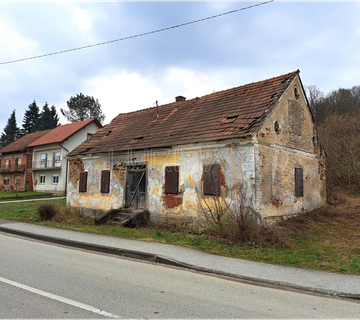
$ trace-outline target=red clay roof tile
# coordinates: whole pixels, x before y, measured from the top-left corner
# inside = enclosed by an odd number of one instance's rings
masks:
[[[17,152],[21,152],[31,143],[36,140],[40,138],[51,131],[51,128],[50,130],[46,130],[27,134],[10,144],[1,149],[0,148],[0,153]]]
[[[94,118],[86,120],[72,123],[59,126],[51,130],[45,135],[34,141],[27,146],[32,147],[37,146],[54,143],[59,143],[64,141],[89,124],[93,122],[97,124],[100,129],[102,125]]]
[[[126,151],[130,149],[160,148],[199,142],[215,141],[224,139],[244,137],[253,134],[259,127],[262,121],[266,118],[270,111],[275,105],[293,79],[299,74],[299,70],[266,80],[214,93],[198,98],[166,104],[158,107],[159,117],[157,119],[157,107],[121,114],[114,118],[111,123],[101,129],[90,139],[81,144],[67,155],[71,156],[86,154],[107,153],[110,147],[113,151]],[[226,119],[233,116],[233,119]]]

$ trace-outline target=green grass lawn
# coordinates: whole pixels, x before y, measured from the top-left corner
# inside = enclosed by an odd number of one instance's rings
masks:
[[[87,223],[83,224],[80,220],[68,220],[62,223],[50,221],[42,222],[38,220],[37,208],[42,204],[51,203],[65,209],[66,199],[53,200],[0,204],[0,218],[10,219],[55,227],[119,237],[135,239],[180,245],[220,255],[289,266],[350,274],[360,275],[360,211],[356,209],[340,209],[332,207],[325,207],[308,214],[304,214],[300,218],[288,220],[279,226],[288,232],[284,232],[283,243],[266,247],[231,245],[205,234],[195,234],[186,229],[174,228],[163,225],[152,225],[147,228],[140,228],[130,229],[111,224],[99,225],[93,225],[93,219],[87,219]]]
[[[30,191],[18,191],[12,190],[14,191],[0,191],[0,201],[2,201],[4,199],[8,199],[12,198],[16,199],[32,197],[39,197],[48,196],[52,196],[51,194],[47,194],[38,192]]]

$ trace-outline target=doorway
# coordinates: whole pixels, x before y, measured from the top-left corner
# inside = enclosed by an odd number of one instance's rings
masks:
[[[138,209],[139,208],[146,209],[146,203],[147,175],[146,164],[140,164],[142,165],[129,166],[127,167],[126,182],[125,205],[125,207],[130,208],[134,208]]]

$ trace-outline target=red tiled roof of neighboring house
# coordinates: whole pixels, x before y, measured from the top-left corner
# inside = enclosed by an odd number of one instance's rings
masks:
[[[214,141],[249,136],[257,130],[262,122],[276,104],[293,79],[299,74],[299,70],[266,80],[248,84],[185,101],[180,101],[159,106],[129,113],[120,114],[112,120],[112,122],[101,129],[88,140],[81,144],[67,155],[72,156],[84,154],[104,153],[110,150],[117,151],[135,150],[137,149],[169,147],[191,143]],[[157,109],[159,113],[159,118],[157,118]]]
[[[72,123],[59,126],[51,130],[45,135],[44,135],[27,146],[32,147],[37,146],[54,143],[58,143],[62,142],[66,140],[79,131],[88,125],[93,122],[97,124],[100,129],[102,127],[98,120],[94,118],[86,120]]]
[[[1,149],[0,148],[0,153],[18,152],[22,152],[29,144],[36,140],[40,138],[51,131],[51,129],[48,130],[40,131],[33,133],[29,133],[20,138]]]

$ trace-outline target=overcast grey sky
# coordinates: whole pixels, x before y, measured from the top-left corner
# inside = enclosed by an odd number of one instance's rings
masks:
[[[207,94],[284,74],[299,69],[304,86],[315,85],[326,94],[332,90],[360,85],[360,2],[313,2],[275,1],[267,4],[182,27],[114,43],[47,57],[8,64],[0,64],[0,134],[6,124],[12,110],[16,109],[17,123],[21,128],[24,113],[30,103],[35,99],[40,109],[46,103],[55,105],[60,116],[60,108],[65,108],[67,99],[81,92],[98,99],[106,116],[105,123],[109,123],[117,114],[152,107],[157,100],[160,105],[174,101],[175,96],[182,95],[189,99]],[[0,2],[0,63],[127,37],[200,19],[253,5],[263,1],[201,2],[123,2]],[[68,122],[61,116],[62,125]]]

